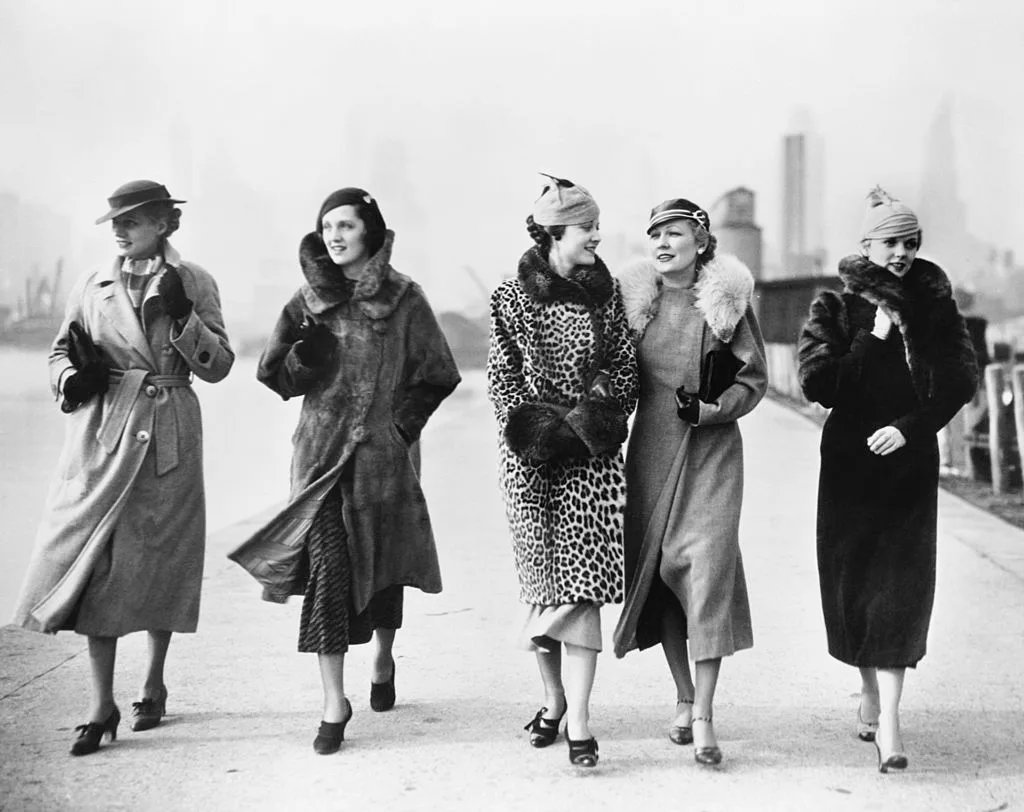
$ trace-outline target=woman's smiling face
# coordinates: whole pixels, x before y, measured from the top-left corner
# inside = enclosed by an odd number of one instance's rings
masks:
[[[909,236],[882,238],[875,238],[867,241],[865,256],[873,263],[884,268],[896,276],[902,278],[909,271],[912,264],[920,247],[920,234],[914,234]]]
[[[695,266],[698,250],[701,246],[698,241],[692,224],[686,218],[678,218],[656,225],[648,231],[650,253],[659,272],[664,273],[686,271]]]

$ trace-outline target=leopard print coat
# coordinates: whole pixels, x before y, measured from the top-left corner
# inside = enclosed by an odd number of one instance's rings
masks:
[[[638,392],[636,359],[618,285],[599,258],[594,266],[577,266],[566,279],[554,272],[538,248],[529,249],[521,258],[516,278],[505,281],[492,295],[490,347],[487,366],[488,394],[495,408],[499,432],[499,477],[511,533],[522,602],[545,605],[582,602],[619,603],[623,596],[623,514],[625,499],[624,461],[619,447],[626,437],[626,418],[635,408]]]

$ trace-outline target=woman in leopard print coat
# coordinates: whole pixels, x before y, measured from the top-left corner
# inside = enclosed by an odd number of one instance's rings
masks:
[[[566,730],[572,763],[593,767],[598,749],[589,729],[589,698],[601,644],[599,606],[623,599],[623,515],[625,496],[624,463],[619,446],[626,439],[626,419],[635,406],[638,382],[635,358],[618,286],[594,251],[600,240],[597,205],[586,190],[567,181],[552,178],[526,223],[536,244],[521,257],[516,278],[504,282],[493,294],[491,305],[491,342],[487,368],[489,397],[493,401],[500,430],[500,480],[510,527],[521,600],[527,607],[520,644],[536,653],[546,693],[545,705],[527,726],[534,747],[546,746],[556,740],[560,718],[569,710]],[[562,644],[566,654],[566,691],[561,676]]]

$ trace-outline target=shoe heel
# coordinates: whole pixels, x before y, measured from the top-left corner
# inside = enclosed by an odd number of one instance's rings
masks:
[[[322,755],[328,755],[337,752],[344,740],[345,729],[354,714],[350,702],[346,699],[348,714],[344,721],[339,723],[330,723],[321,721],[317,735],[313,743],[313,748],[316,753]]]

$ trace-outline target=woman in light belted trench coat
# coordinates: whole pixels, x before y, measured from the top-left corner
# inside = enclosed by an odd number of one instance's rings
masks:
[[[112,221],[118,257],[81,277],[69,295],[65,316],[49,356],[51,386],[67,415],[65,440],[13,622],[46,634],[68,629],[88,636],[93,696],[87,723],[77,728],[72,755],[94,753],[105,733],[115,739],[121,715],[114,701],[113,680],[117,638],[142,629],[149,634],[149,664],[139,700],[133,704],[132,730],[155,728],[166,711],[165,660],[172,632],[194,632],[197,626],[205,540],[205,514],[200,407],[191,385],[193,375],[211,383],[225,378],[235,360],[224,329],[217,284],[206,270],[182,259],[166,240],[178,227],[181,212],[165,187],[151,181],[133,181],[118,188],[109,199],[110,211],[96,222]]]

